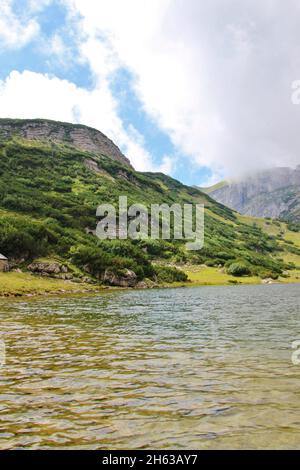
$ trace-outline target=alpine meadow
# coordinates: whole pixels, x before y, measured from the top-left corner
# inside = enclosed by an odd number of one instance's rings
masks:
[[[67,280],[67,285],[72,281],[126,286],[126,273],[130,272],[134,275],[128,278],[129,287],[144,281],[150,285],[197,280],[197,272],[203,284],[214,283],[213,278],[222,283],[253,282],[253,278],[288,281],[297,279],[300,262],[300,235],[282,221],[245,218],[216,202],[198,189],[186,186],[166,175],[136,172],[130,166],[107,155],[86,151],[72,145],[66,140],[50,142],[41,132],[47,124],[60,129],[76,130],[76,126],[44,121],[16,121],[0,120],[0,127],[7,123],[11,130],[10,137],[1,137],[1,188],[0,251],[8,256],[14,269],[32,272]],[[119,195],[126,195],[130,204],[142,203],[148,206],[152,203],[203,203],[205,207],[205,246],[200,252],[189,252],[182,241],[150,240],[98,240],[93,234],[96,227],[96,209],[100,203],[118,203]],[[40,138],[33,140],[25,139],[17,129],[38,127]],[[66,267],[68,273],[46,272],[50,264]]]

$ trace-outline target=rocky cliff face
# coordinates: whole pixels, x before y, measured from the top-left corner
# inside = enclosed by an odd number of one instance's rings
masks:
[[[22,120],[0,119],[0,136],[9,138],[14,135],[17,135],[30,140],[42,140],[71,145],[83,150],[91,152],[98,155],[105,155],[126,165],[131,166],[129,160],[124,156],[120,150],[111,140],[98,130],[81,125],[76,125],[47,120]]]
[[[209,193],[211,197],[225,205],[243,214],[258,217],[268,217],[277,218],[282,217],[288,220],[300,220],[300,165],[296,169],[286,168],[276,168],[253,175],[244,180],[228,183],[219,189],[213,190]]]

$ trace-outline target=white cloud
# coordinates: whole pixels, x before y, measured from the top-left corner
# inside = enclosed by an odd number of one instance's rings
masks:
[[[97,0],[64,0],[73,12],[79,13],[82,17],[80,25],[83,41],[81,53],[91,65],[96,76],[101,77],[106,66],[106,60],[99,59],[96,52],[96,43],[105,50],[106,57],[111,56],[115,62],[130,69],[136,78],[135,88],[146,110],[170,136],[177,148],[186,154],[197,164],[210,166],[215,173],[223,172],[227,176],[253,169],[275,165],[294,165],[299,163],[300,146],[299,129],[300,107],[291,106],[291,82],[300,76],[299,46],[300,38],[299,21],[300,9],[297,0],[275,1],[245,0],[241,2],[237,0],[200,2],[196,0],[152,0],[148,3],[137,0]]]
[[[57,56],[61,57],[65,56],[68,52],[67,48],[61,36],[57,33],[55,33],[50,40],[50,42],[49,53],[53,54]]]
[[[74,51],[70,45],[66,43],[64,39],[64,35],[63,31],[59,31],[54,33],[51,37],[45,37],[41,35],[38,42],[38,45],[36,45],[36,50],[45,57],[46,63],[50,70],[60,68],[60,73],[64,72],[73,67],[79,62],[74,54]]]
[[[18,49],[23,47],[39,34],[39,26],[36,20],[34,18],[21,20],[13,11],[12,4],[13,4],[12,0],[1,0],[0,7],[0,49]]]
[[[156,171],[167,174],[171,175],[174,169],[175,162],[174,157],[171,157],[167,155],[166,155],[162,158],[162,162],[161,163],[156,170]]]
[[[155,165],[150,154],[145,148],[145,144],[143,138],[133,126],[126,130],[118,114],[118,104],[111,91],[110,84],[113,73],[118,69],[120,63],[115,53],[105,44],[97,39],[94,35],[88,36],[76,29],[77,11],[69,11],[69,23],[47,39],[41,34],[39,40],[40,48],[46,54],[49,65],[54,60],[58,60],[62,68],[75,61],[88,64],[94,76],[94,87],[90,90],[78,87],[73,83],[53,76],[25,71],[21,73],[13,70],[8,77],[0,83],[0,117],[37,118],[46,118],[89,125],[102,131],[117,144],[128,157],[136,169],[142,171],[160,171],[160,165]],[[0,12],[2,16],[0,20],[0,38],[5,39],[5,45],[17,48],[21,48],[40,31],[36,21],[32,16],[50,4],[52,0],[28,0],[28,19],[22,23],[20,17],[14,14],[11,0],[2,0],[0,7]],[[77,57],[72,57],[72,50],[64,41],[64,33],[70,34],[74,41],[73,47],[78,47],[79,53]],[[166,166],[166,161],[162,161],[162,165]]]
[[[240,0],[211,0],[207,2],[196,0],[152,0],[148,2],[136,0],[59,0],[68,7],[69,15],[65,27],[73,38],[79,52],[77,60],[89,65],[93,73],[94,89],[89,91],[82,89],[67,81],[39,74],[13,73],[1,84],[0,113],[4,116],[40,116],[86,123],[103,131],[119,145],[138,169],[159,169],[153,163],[142,136],[132,127],[126,130],[119,116],[118,104],[110,89],[111,80],[118,69],[123,66],[132,72],[136,91],[146,111],[161,129],[168,133],[179,153],[186,154],[192,167],[209,166],[215,179],[219,175],[232,176],[249,170],[276,165],[296,165],[300,160],[300,147],[299,130],[300,106],[291,105],[291,83],[300,78],[299,44],[300,40],[299,20],[300,9],[298,0],[274,1]],[[11,0],[0,0],[0,45],[12,48],[22,47],[38,34],[39,27],[34,17],[20,19],[13,13]],[[70,54],[61,30],[54,34],[48,45],[48,56],[55,55],[64,65]],[[30,16],[49,4],[52,0],[29,0]],[[168,173],[177,162],[170,156],[165,156],[159,167]]]
[[[160,169],[153,164],[150,154],[145,150],[142,136],[133,128],[125,130],[118,114],[117,105],[106,82],[102,81],[91,91],[81,88],[68,81],[49,76],[28,71],[23,72],[13,71],[4,81],[0,81],[0,116],[15,118],[45,118],[89,125],[102,131],[117,143],[131,160],[136,169],[142,171],[155,171]]]
[[[30,11],[35,12],[41,11],[42,10],[53,2],[53,0],[28,0],[28,4]]]

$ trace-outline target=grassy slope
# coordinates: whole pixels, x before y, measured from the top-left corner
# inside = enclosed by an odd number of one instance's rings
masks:
[[[300,267],[300,253],[287,251],[291,246],[300,248],[300,234],[288,231],[285,224],[277,225],[258,219],[242,217],[214,201],[197,189],[188,187],[162,174],[138,173],[104,157],[100,158],[64,145],[51,146],[46,142],[32,142],[16,139],[0,142],[0,251],[11,257],[19,258],[23,270],[31,260],[42,256],[47,258],[55,256],[77,265],[78,273],[82,272],[83,266],[82,258],[73,255],[81,246],[97,253],[106,253],[111,257],[106,261],[114,269],[118,263],[121,269],[141,267],[140,278],[151,277],[151,270],[158,264],[187,264],[186,270],[192,281],[200,283],[225,283],[235,279],[220,271],[220,266],[235,261],[241,261],[249,264],[255,275],[240,279],[243,282],[256,282],[261,272],[279,272],[294,267],[286,264],[291,262]],[[198,253],[186,252],[183,243],[155,242],[101,243],[83,231],[87,225],[94,229],[96,207],[103,202],[117,203],[119,195],[128,195],[128,203],[140,202],[148,205],[152,203],[204,203],[206,207],[206,232],[205,249]],[[15,283],[27,274],[18,276],[1,275],[0,284],[3,292]],[[86,167],[86,160],[92,160],[98,164],[98,171],[92,171]],[[27,278],[27,289],[37,281]],[[49,280],[51,284],[64,282]],[[288,245],[285,241],[291,241],[294,245]],[[210,267],[202,268],[203,263]],[[296,276],[296,269],[291,273]],[[4,276],[7,281],[4,285]]]
[[[267,233],[272,236],[276,237],[279,241],[279,245],[283,248],[282,252],[275,254],[275,259],[279,258],[284,260],[287,263],[291,263],[295,265],[295,269],[292,269],[290,273],[290,279],[281,279],[285,282],[292,281],[298,281],[300,278],[300,251],[297,254],[289,251],[290,247],[300,249],[300,232],[295,232],[288,229],[288,225],[284,222],[274,221],[273,222],[268,220],[250,217],[242,216],[238,215],[239,219],[244,222],[249,223],[255,223],[260,227]]]
[[[8,272],[10,273],[0,273],[0,296],[22,296],[27,294],[31,295],[48,294],[58,294],[95,292],[99,291],[99,287],[85,284],[79,284],[68,281],[58,280],[59,279],[44,278],[39,276],[35,276],[27,273]]]
[[[224,187],[225,186],[227,186],[228,182],[226,181],[221,181],[209,187],[200,188],[204,193],[209,194],[215,191]]]
[[[262,282],[258,276],[247,276],[238,278],[229,275],[224,272],[222,268],[209,267],[204,267],[202,268],[194,266],[192,267],[187,267],[185,271],[188,275],[189,280],[191,281],[193,285],[221,285],[241,283],[242,284],[256,284]]]
[[[222,285],[235,283],[246,284],[260,283],[261,279],[256,276],[248,276],[237,278],[224,273],[224,270],[216,267],[188,267],[184,270],[188,275],[190,281],[195,285]],[[263,219],[239,215],[237,215],[238,221],[251,225],[255,224],[271,236],[279,239],[279,245],[284,247],[286,246],[285,241],[292,242],[295,247],[299,249],[300,247],[300,232],[294,232],[289,230],[286,223],[276,221],[274,222]],[[278,278],[278,282],[288,283],[291,282],[300,282],[300,254],[291,253],[286,250],[274,255],[274,259],[280,258],[288,263],[292,263],[295,265],[295,269],[290,269],[288,277],[281,276]],[[212,214],[213,217],[220,220],[220,217]],[[226,223],[232,223],[227,221]]]

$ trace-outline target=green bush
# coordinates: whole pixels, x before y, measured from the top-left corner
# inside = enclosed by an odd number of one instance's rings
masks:
[[[173,283],[174,282],[183,282],[187,281],[188,277],[184,272],[176,268],[163,266],[155,266],[155,273],[158,281],[161,282]]]
[[[300,224],[298,223],[289,223],[288,225],[288,229],[291,231],[296,232],[300,232]]]
[[[278,273],[276,273],[269,271],[263,271],[260,273],[260,277],[263,279],[270,279],[268,278],[275,280],[277,280],[279,276]]]
[[[231,275],[239,277],[242,276],[246,276],[251,274],[251,271],[249,267],[245,264],[238,262],[236,263],[232,263],[227,270],[227,273]]]

